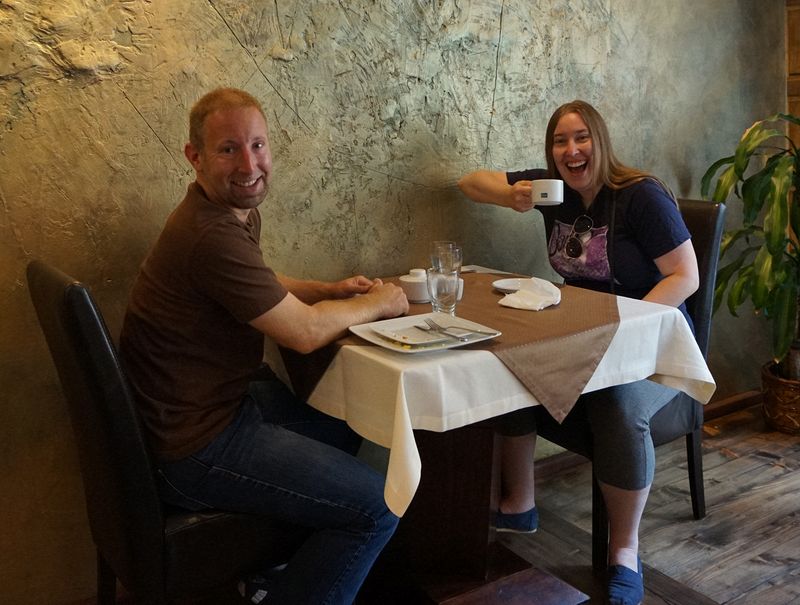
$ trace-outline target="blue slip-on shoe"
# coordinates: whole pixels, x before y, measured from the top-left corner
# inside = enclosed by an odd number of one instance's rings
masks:
[[[249,576],[238,583],[238,590],[240,595],[245,599],[254,605],[259,605],[264,601],[268,595],[272,585],[286,566],[286,564],[282,564],[266,571],[264,575],[254,574]]]
[[[644,591],[642,567],[641,559],[637,557],[638,569],[638,573],[625,566],[619,565],[613,565],[608,567],[608,574],[607,593],[609,605],[640,605],[644,597]]]
[[[254,605],[258,605],[265,600],[268,594],[270,583],[268,579],[262,576],[254,575],[238,582],[238,588],[239,594],[246,600]]]
[[[518,513],[503,513],[497,510],[494,514],[493,525],[498,532],[509,532],[527,534],[531,534],[537,531],[539,522],[537,509],[535,506],[526,512]]]

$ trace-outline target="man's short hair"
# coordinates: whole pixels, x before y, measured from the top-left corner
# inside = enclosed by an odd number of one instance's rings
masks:
[[[206,118],[214,111],[254,107],[259,110],[266,123],[266,116],[260,102],[250,94],[242,90],[233,88],[217,88],[207,93],[196,102],[191,109],[189,117],[189,140],[193,147],[199,151],[203,149],[204,142],[203,137]]]

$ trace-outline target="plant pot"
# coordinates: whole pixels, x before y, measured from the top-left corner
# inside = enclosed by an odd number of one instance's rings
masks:
[[[772,361],[762,366],[762,385],[763,409],[767,424],[772,428],[782,432],[793,434],[800,434],[800,381],[790,380],[779,377],[776,373],[776,366]]]

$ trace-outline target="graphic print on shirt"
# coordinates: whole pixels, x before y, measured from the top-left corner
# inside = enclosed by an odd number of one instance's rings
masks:
[[[548,245],[548,252],[551,265],[561,276],[567,279],[584,279],[596,281],[609,281],[611,274],[607,250],[608,226],[580,228],[581,219],[588,219],[588,217],[579,217],[574,224],[567,224],[555,220]]]

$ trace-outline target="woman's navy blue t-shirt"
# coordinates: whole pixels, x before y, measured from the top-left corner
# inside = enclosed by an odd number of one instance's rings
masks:
[[[550,264],[565,280],[567,284],[639,299],[643,298],[663,277],[653,261],[691,238],[680,212],[673,200],[655,180],[645,179],[615,192],[604,185],[588,209],[584,208],[579,194],[564,183],[564,203],[552,206],[536,206],[544,218]],[[507,173],[508,184],[512,184],[520,180],[535,180],[548,177],[545,170],[533,169]],[[679,307],[691,327],[692,323],[683,304]]]

